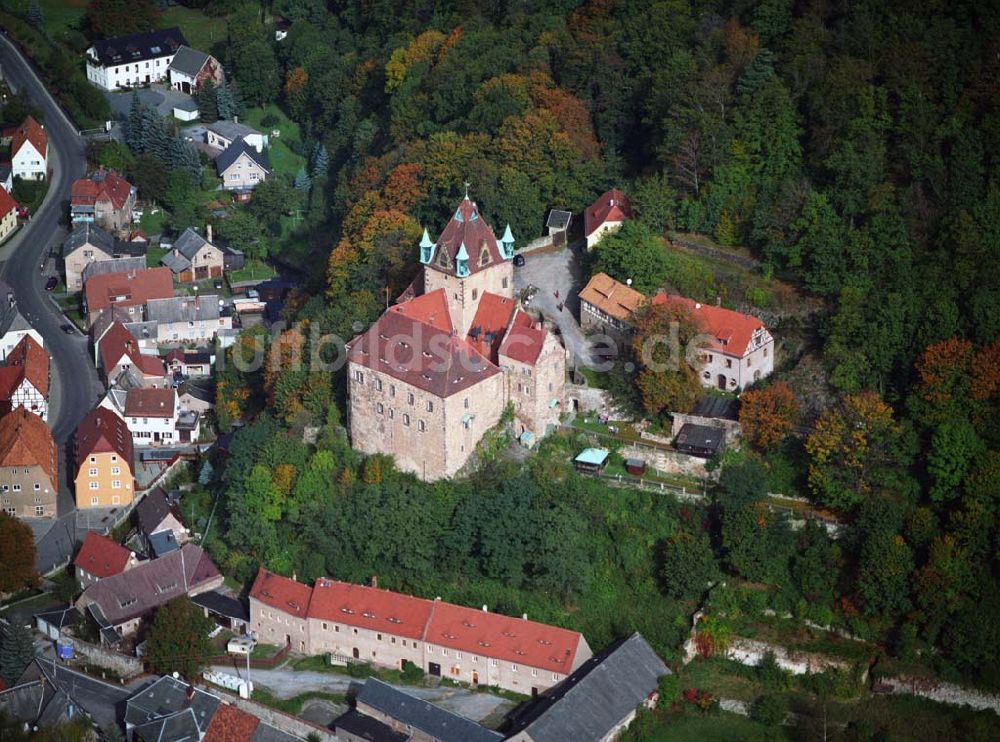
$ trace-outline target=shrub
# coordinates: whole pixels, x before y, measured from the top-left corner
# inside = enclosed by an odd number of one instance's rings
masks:
[[[401,674],[403,681],[409,683],[417,683],[422,681],[424,677],[424,671],[414,663],[408,660],[404,662]]]
[[[780,667],[773,652],[768,652],[762,659],[758,667],[758,675],[762,684],[767,689],[773,691],[785,690],[789,684],[789,673]]]
[[[280,118],[276,115],[272,113],[267,113],[262,117],[261,122],[261,126],[268,129],[272,128],[276,126],[280,123]]]
[[[786,710],[784,702],[778,697],[774,695],[764,695],[757,698],[753,703],[750,710],[750,717],[754,720],[768,726],[778,726],[784,721],[786,714]]]

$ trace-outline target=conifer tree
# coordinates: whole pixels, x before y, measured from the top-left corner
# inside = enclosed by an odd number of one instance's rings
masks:
[[[38,27],[42,24],[43,18],[42,10],[37,0],[30,0],[27,15],[27,19],[32,26]]]
[[[35,656],[35,648],[31,630],[22,624],[11,623],[5,636],[0,644],[0,676],[6,683],[8,687],[12,687]]]
[[[311,179],[305,167],[299,168],[299,170],[295,178],[294,187],[299,191],[304,193],[308,191],[311,185]]]
[[[218,94],[218,89],[213,80],[207,79],[198,94],[197,99],[201,121],[211,123],[219,120],[219,112],[217,96]]]
[[[318,143],[315,148],[312,159],[312,174],[314,178],[321,178],[326,176],[329,168],[329,156],[325,147],[322,143]]]
[[[145,151],[144,146],[144,110],[140,102],[137,91],[133,91],[126,125],[125,138],[126,144],[131,151],[135,154],[141,154]]]

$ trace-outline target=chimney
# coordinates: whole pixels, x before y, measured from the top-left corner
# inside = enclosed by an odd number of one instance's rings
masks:
[[[212,225],[208,224],[206,227],[206,239],[210,244],[213,240],[213,232]]]
[[[239,123],[237,115],[234,115],[233,118],[234,123]]]
[[[523,613],[522,616],[522,620],[528,620],[528,615],[527,613]]]
[[[717,307],[721,307],[721,297],[722,296],[718,295],[716,297],[716,305]]]
[[[488,612],[488,607],[485,603],[482,607],[482,611],[485,613]]]
[[[371,587],[378,589],[378,580],[377,575],[373,575],[371,579]]]

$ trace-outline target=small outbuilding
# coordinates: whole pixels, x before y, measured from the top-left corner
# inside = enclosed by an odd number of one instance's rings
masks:
[[[599,473],[604,470],[608,462],[609,452],[607,449],[595,448],[587,448],[580,453],[574,460],[574,466],[579,471],[587,473]]]
[[[675,445],[678,451],[686,454],[703,458],[710,458],[722,450],[725,431],[719,428],[693,424],[688,423],[682,426],[675,440]]]
[[[640,477],[645,475],[647,466],[644,460],[636,458],[629,458],[625,460],[625,469],[629,475]]]

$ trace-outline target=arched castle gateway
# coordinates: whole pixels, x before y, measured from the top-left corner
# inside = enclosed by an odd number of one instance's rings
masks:
[[[558,338],[519,307],[513,292],[514,238],[508,225],[499,241],[474,202],[465,196],[435,243],[425,229],[419,248],[423,272],[395,306],[390,307],[371,328],[348,343],[349,421],[352,445],[361,452],[393,455],[400,469],[413,472],[427,481],[451,476],[461,469],[486,431],[497,424],[508,402],[514,406],[517,432],[541,436],[560,419],[565,380],[566,353]]]

